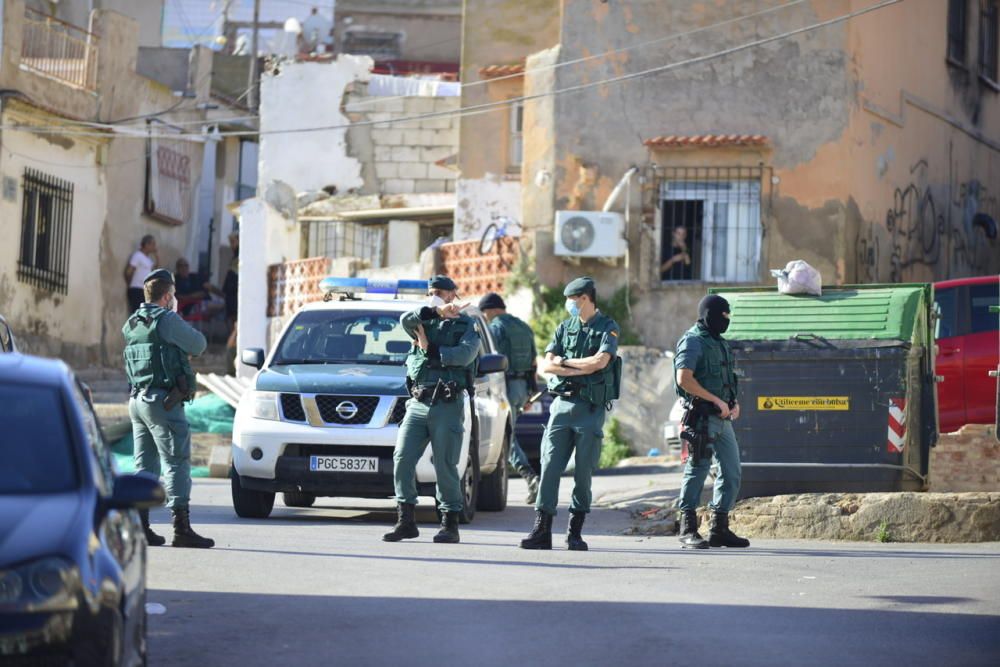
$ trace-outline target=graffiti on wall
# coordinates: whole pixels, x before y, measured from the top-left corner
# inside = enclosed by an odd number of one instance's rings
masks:
[[[926,183],[927,160],[920,160],[910,168],[911,180],[906,186],[895,189],[892,204],[881,222],[867,221],[856,238],[857,279],[862,282],[901,282],[905,280],[938,280],[998,271],[997,222],[1000,217],[1000,198],[975,178],[964,182],[954,182],[936,188]]]

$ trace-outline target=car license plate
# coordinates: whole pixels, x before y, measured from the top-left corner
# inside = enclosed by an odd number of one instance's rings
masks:
[[[378,473],[378,457],[338,456],[310,456],[310,471],[327,472]]]

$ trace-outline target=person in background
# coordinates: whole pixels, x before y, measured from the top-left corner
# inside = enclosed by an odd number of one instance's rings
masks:
[[[180,315],[185,316],[194,311],[197,304],[193,301],[200,300],[206,303],[199,304],[207,318],[225,310],[224,294],[221,290],[213,285],[199,273],[191,273],[189,261],[182,257],[177,260],[175,275],[176,296],[189,302],[180,308]],[[218,297],[218,300],[212,300],[213,296]]]
[[[511,408],[511,425],[512,431],[509,463],[526,480],[528,487],[527,504],[533,505],[537,499],[539,479],[528,458],[516,439],[516,425],[518,417],[530,407],[529,399],[537,390],[536,378],[537,370],[537,351],[533,332],[529,325],[522,320],[508,313],[505,302],[499,294],[490,291],[479,302],[478,307],[488,322],[500,353],[508,358],[508,369],[505,375],[507,395]]]
[[[128,308],[130,314],[136,311],[144,301],[144,280],[153,270],[159,267],[159,260],[157,252],[157,244],[154,236],[149,234],[142,237],[139,249],[132,254],[124,270],[124,277],[128,286],[127,291]]]

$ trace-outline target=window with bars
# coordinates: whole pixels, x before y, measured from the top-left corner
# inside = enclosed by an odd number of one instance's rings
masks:
[[[1000,2],[996,0],[983,0],[980,12],[980,72],[982,76],[995,84],[1000,83],[1000,76],[998,76],[998,67],[1000,67],[1000,29]]]
[[[762,167],[680,167],[666,169],[660,188],[660,231],[659,273],[661,281],[752,282],[758,280],[762,232],[761,215]]]
[[[948,58],[959,64],[965,64],[967,51],[967,20],[968,0],[949,0],[948,7]]]
[[[22,222],[18,274],[19,279],[36,287],[64,294],[68,293],[68,278],[72,225],[72,215],[74,187],[72,183],[29,168],[25,170],[23,178]]]

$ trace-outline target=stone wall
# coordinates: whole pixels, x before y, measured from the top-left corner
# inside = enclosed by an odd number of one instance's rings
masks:
[[[931,451],[929,470],[930,490],[937,492],[988,491],[1000,491],[1000,444],[996,437],[996,427],[992,425],[973,425],[969,424],[956,433],[941,434],[937,444]]]
[[[660,349],[638,346],[622,346],[619,351],[623,361],[623,372],[621,396],[609,418],[618,419],[621,436],[629,443],[633,454],[644,455],[654,447],[662,449],[664,445],[663,426],[676,399],[676,391],[674,386],[672,360],[664,355]]]
[[[446,160],[454,161],[458,150],[458,116],[442,116],[390,123],[393,119],[443,112],[457,111],[461,98],[440,96],[377,97],[366,95],[364,85],[355,85],[356,91],[348,95],[345,107],[352,123],[380,122],[376,125],[356,125],[348,133],[349,153],[363,163],[366,194],[454,193],[457,170],[436,163]]]

